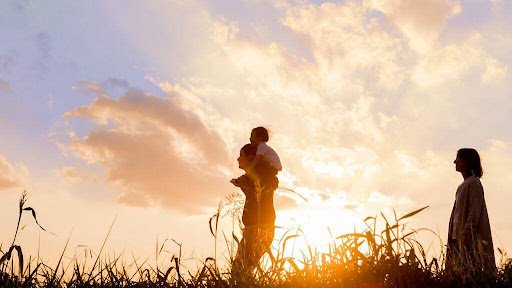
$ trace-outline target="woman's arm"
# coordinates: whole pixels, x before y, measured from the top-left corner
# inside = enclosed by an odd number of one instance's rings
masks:
[[[477,230],[483,208],[484,202],[484,193],[483,188],[480,181],[476,181],[468,183],[467,196],[467,215],[466,220],[464,224],[463,230],[463,234],[465,242],[473,240],[471,238]]]

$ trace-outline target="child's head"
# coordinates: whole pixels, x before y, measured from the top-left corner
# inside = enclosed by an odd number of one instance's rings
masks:
[[[268,130],[265,128],[260,126],[253,129],[252,130],[250,140],[251,144],[256,145],[262,142],[267,142],[269,139]]]

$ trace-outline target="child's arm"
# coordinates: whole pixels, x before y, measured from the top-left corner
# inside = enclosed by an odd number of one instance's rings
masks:
[[[251,161],[247,166],[247,171],[251,172],[253,168],[263,159],[263,155],[259,154],[257,154]]]

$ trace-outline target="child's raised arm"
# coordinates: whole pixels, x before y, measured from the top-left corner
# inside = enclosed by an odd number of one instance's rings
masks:
[[[247,166],[247,170],[248,172],[252,171],[253,168],[263,159],[263,155],[259,154],[257,154],[251,161]]]

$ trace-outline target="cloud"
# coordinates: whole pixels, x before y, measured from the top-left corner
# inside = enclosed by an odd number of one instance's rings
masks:
[[[84,92],[85,93],[93,93],[99,96],[103,94],[105,94],[105,92],[99,83],[98,83],[94,81],[84,80],[85,81],[80,81],[76,83],[77,84],[73,86],[73,89]]]
[[[24,176],[28,174],[28,170],[24,165],[20,165],[16,167],[11,164],[5,157],[4,155],[0,154],[0,190],[7,190],[13,188],[19,187],[23,184],[23,180]]]
[[[485,31],[464,32],[456,37],[446,31],[447,19],[459,13],[464,6],[455,1],[420,1],[415,7],[403,1],[344,1],[339,4],[279,4],[275,11],[282,14],[281,21],[264,28],[297,37],[306,53],[299,53],[285,38],[271,37],[264,39],[247,37],[246,25],[222,18],[210,23],[211,41],[207,52],[201,52],[192,71],[180,80],[160,75],[164,80],[149,75],[145,78],[165,92],[163,98],[135,89],[123,81],[81,82],[75,87],[96,95],[93,102],[66,114],[67,119],[83,118],[94,123],[93,130],[78,125],[71,135],[67,148],[80,158],[104,167],[107,180],[122,189],[121,201],[130,205],[150,205],[154,202],[185,211],[193,211],[193,205],[211,205],[229,187],[225,186],[226,174],[240,146],[246,143],[251,128],[266,124],[273,132],[269,143],[279,154],[286,170],[280,175],[281,185],[304,194],[313,204],[307,205],[297,196],[281,191],[276,194],[276,205],[279,210],[320,209],[330,202],[331,210],[369,213],[385,208],[408,212],[428,204],[439,217],[435,219],[443,229],[451,207],[454,193],[460,179],[452,164],[455,151],[462,146],[475,146],[485,155],[491,145],[488,139],[497,139],[509,143],[510,128],[502,125],[508,118],[510,107],[505,93],[497,93],[496,83],[506,87],[508,58],[496,55],[497,48],[489,49]],[[123,87],[127,91],[118,97],[109,92],[110,86]],[[498,178],[487,185],[497,188]],[[492,113],[496,117],[481,117]]]
[[[395,163],[393,157],[382,157],[388,153],[393,155],[393,148],[385,144],[387,131],[394,130],[400,118],[386,110],[401,99],[392,100],[397,89],[404,84],[410,69],[402,54],[408,55],[407,48],[395,35],[386,31],[379,21],[365,21],[366,10],[360,5],[351,3],[344,5],[335,4],[286,6],[282,24],[307,37],[314,59],[307,59],[297,56],[282,43],[257,43],[243,38],[236,23],[222,20],[214,25],[216,42],[225,53],[225,61],[231,65],[224,68],[233,72],[233,83],[241,83],[240,87],[232,87],[240,93],[234,93],[229,90],[222,95],[211,88],[206,89],[211,93],[181,93],[186,96],[192,94],[203,102],[221,107],[237,107],[228,111],[216,112],[229,121],[236,132],[232,135],[244,135],[250,128],[250,123],[271,123],[276,132],[270,142],[280,154],[285,164],[286,172],[296,177],[295,187],[314,187],[319,190],[346,191],[362,200],[375,188],[371,180],[390,173],[382,168]],[[210,83],[196,81],[192,87],[180,85],[172,86],[191,91],[200,91]],[[239,123],[249,123],[241,127]],[[238,111],[249,111],[242,114]]]
[[[475,74],[479,74],[480,80],[484,84],[498,83],[506,77],[507,71],[506,65],[491,55],[485,48],[485,39],[479,32],[469,33],[466,38],[459,42],[445,45],[429,53],[418,59],[418,63],[413,71],[412,78],[415,84],[426,89],[434,87],[447,86],[451,83],[459,83],[471,77]]]
[[[379,192],[375,191],[370,193],[368,197],[368,203],[377,205],[377,207],[381,207],[380,209],[388,208],[389,209],[393,209],[393,207],[401,206],[413,203],[413,201],[409,198],[405,196],[397,197],[390,196]]]
[[[490,1],[493,5],[498,6],[502,4],[503,2],[503,0],[489,0],[489,3]]]
[[[459,1],[455,0],[418,0],[414,1],[402,0],[370,0],[365,2],[371,7],[380,11],[388,16],[395,24],[398,28],[407,38],[411,47],[417,51],[422,53],[430,50],[437,41],[441,29],[447,19],[462,12],[462,7]]]
[[[231,166],[232,161],[224,143],[222,136],[205,125],[193,111],[184,109],[180,95],[168,95],[161,97],[130,87],[117,99],[110,98],[102,86],[94,82],[85,82],[78,85],[98,95],[90,105],[79,107],[64,114],[67,119],[87,119],[96,124],[95,128],[87,132],[87,135],[81,138],[72,134],[67,146],[75,155],[89,163],[98,163],[105,169],[107,180],[119,186],[123,192],[119,200],[130,205],[144,206],[153,203],[159,203],[169,208],[184,211],[194,211],[203,206],[216,205],[216,199],[229,189],[227,172]]]
[[[400,83],[399,77],[389,81],[384,80],[385,75],[400,75],[399,71],[391,71],[398,66],[391,59],[398,55],[399,45],[396,51],[386,52],[389,42],[381,42],[381,38],[393,40],[384,33],[375,32],[376,38],[366,34],[362,21],[356,17],[356,24],[346,20],[343,13],[350,15],[352,7],[322,6],[320,9],[311,4],[311,7],[301,7],[287,13],[284,23],[298,33],[303,33],[311,37],[312,49],[316,60],[312,62],[291,53],[282,43],[261,44],[248,41],[239,36],[237,27],[234,23],[224,22],[215,23],[216,40],[223,50],[230,66],[226,70],[233,68],[238,75],[232,75],[242,87],[232,87],[241,93],[228,97],[219,94],[215,99],[216,103],[234,106],[249,111],[253,123],[256,119],[264,123],[274,123],[280,119],[299,119],[304,120],[293,123],[279,132],[291,135],[300,127],[306,128],[310,139],[333,142],[337,139],[349,139],[349,144],[382,141],[381,119],[392,119],[392,116],[381,113],[374,116],[376,98],[364,87],[387,89]],[[343,41],[344,35],[338,36],[339,29],[328,33],[323,30],[340,26],[335,24],[337,19],[347,22],[347,37],[356,39],[353,41]],[[365,51],[376,51],[361,57],[350,53],[359,53],[361,49]],[[227,112],[229,118],[237,119],[241,116]],[[330,140],[320,139],[327,134],[335,138]],[[205,96],[204,101],[212,101],[214,96]],[[320,35],[326,34],[333,37],[324,39]],[[259,111],[253,118],[252,111]],[[368,76],[359,77],[368,71]],[[353,142],[354,134],[359,138]],[[358,27],[353,33],[351,27]],[[233,104],[225,103],[231,100]],[[343,48],[344,43],[349,46]],[[328,129],[331,133],[321,129]]]
[[[67,181],[72,182],[83,181],[92,182],[96,182],[99,180],[98,179],[95,175],[84,170],[79,167],[73,166],[66,166],[61,168],[58,172],[59,176],[61,177]]]
[[[324,81],[326,90],[339,95],[351,93],[350,86],[356,83],[367,86],[377,86],[381,89],[393,89],[399,87],[403,80],[404,70],[403,63],[410,57],[410,53],[400,38],[384,28],[385,23],[375,17],[369,18],[369,10],[354,1],[343,4],[326,3],[318,6],[311,4],[307,5],[289,6],[286,11],[286,15],[283,19],[283,24],[297,33],[305,35],[309,41],[314,58],[318,66],[319,81]]]
[[[358,201],[366,201],[370,193],[376,191],[397,199],[399,192],[416,201],[441,201],[443,197],[429,198],[430,192],[443,189],[441,182],[454,183],[450,176],[453,153],[461,143],[473,142],[484,147],[487,135],[476,136],[465,132],[469,121],[479,131],[499,130],[499,121],[476,121],[481,113],[495,106],[496,101],[481,93],[483,79],[503,77],[503,65],[485,46],[484,40],[478,32],[468,33],[446,42],[440,42],[446,20],[460,12],[462,5],[455,1],[423,1],[415,6],[399,1],[384,1],[364,2],[349,1],[338,4],[282,4],[275,7],[283,14],[281,25],[304,40],[311,58],[301,56],[284,41],[265,42],[248,39],[238,23],[224,19],[212,24],[213,36],[218,51],[212,54],[212,63],[204,77],[191,77],[176,83],[153,81],[169,93],[179,93],[189,107],[193,107],[204,122],[221,128],[232,148],[246,142],[247,132],[254,126],[268,123],[275,132],[269,143],[279,152],[285,167],[289,186],[311,188],[321,191],[343,191]],[[410,45],[411,35],[432,37],[433,49],[420,50]],[[390,21],[404,26],[410,35],[390,25]],[[409,11],[419,19],[398,15],[400,11]],[[407,201],[396,201],[401,205],[414,205]],[[439,177],[440,183],[428,181],[433,177]],[[454,138],[446,135],[461,135]]]
[[[373,203],[371,202],[377,203],[388,206],[390,206],[390,205],[393,201],[392,197],[385,195],[379,192],[373,191],[375,192],[371,192],[368,198],[368,202]]]
[[[502,80],[507,76],[507,66],[502,63],[501,63],[495,59],[488,59],[486,62],[485,69],[484,73],[481,75],[481,79],[482,83],[487,84],[493,84]]]

